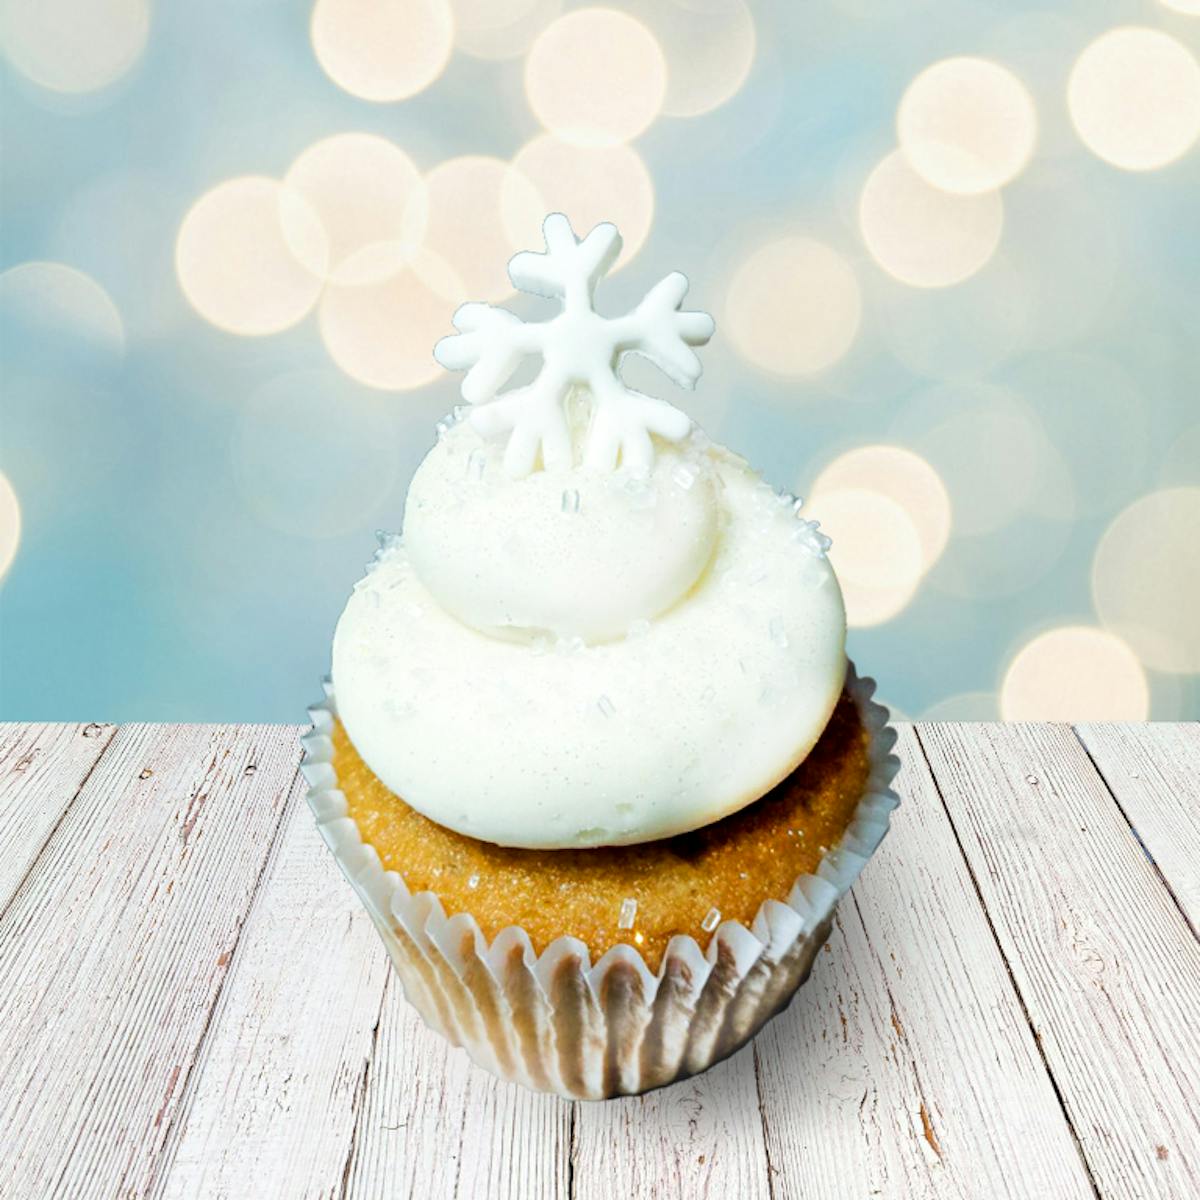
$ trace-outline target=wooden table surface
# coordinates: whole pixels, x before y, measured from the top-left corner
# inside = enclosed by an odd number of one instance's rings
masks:
[[[795,1003],[742,1052],[705,1075],[640,1098],[577,1104],[499,1083],[427,1030],[405,1003],[373,928],[315,832],[298,775],[298,726],[0,725],[0,1196],[13,1200],[71,1197],[590,1197],[711,1196],[726,1200],[845,1197],[1198,1197],[1200,1182],[1200,725],[929,725],[901,727],[901,806],[891,834],[841,907],[829,945]]]

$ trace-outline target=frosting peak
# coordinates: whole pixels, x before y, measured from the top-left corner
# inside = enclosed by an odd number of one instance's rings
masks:
[[[412,481],[406,505],[403,537],[415,572],[443,609],[468,625],[491,636],[581,638],[588,644],[615,639],[671,608],[692,589],[712,557],[718,532],[717,478],[709,456],[696,445],[663,446],[648,474],[623,468],[607,476],[571,468],[545,470],[514,481],[502,470],[500,449],[463,422],[452,427],[424,460]]]

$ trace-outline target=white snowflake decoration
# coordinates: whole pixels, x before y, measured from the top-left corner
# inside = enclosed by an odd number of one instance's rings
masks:
[[[529,324],[507,310],[482,303],[466,303],[454,314],[453,325],[461,332],[438,341],[433,354],[447,370],[467,370],[460,392],[473,407],[471,422],[485,437],[510,433],[503,461],[507,474],[520,478],[534,470],[540,452],[544,467],[551,469],[572,464],[572,442],[565,408],[572,387],[586,387],[594,403],[583,463],[591,470],[612,471],[619,461],[632,472],[648,471],[653,463],[652,433],[672,442],[683,439],[691,429],[691,419],[674,406],[626,387],[619,376],[619,363],[626,354],[643,354],[679,385],[693,389],[702,368],[692,347],[707,344],[715,327],[708,313],[679,311],[689,283],[682,273],[672,273],[651,289],[633,311],[613,319],[600,316],[594,309],[594,290],[620,253],[622,241],[614,224],[599,224],[582,240],[577,239],[565,215],[552,213],[544,222],[545,252],[521,252],[511,259],[508,270],[514,286],[524,292],[562,300],[562,313],[548,321]],[[524,357],[538,354],[543,367],[531,385],[499,394]]]

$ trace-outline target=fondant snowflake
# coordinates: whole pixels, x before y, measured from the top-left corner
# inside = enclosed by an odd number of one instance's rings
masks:
[[[592,417],[585,444],[584,465],[605,472],[620,464],[634,471],[648,470],[653,462],[652,434],[677,442],[691,430],[691,419],[673,405],[625,387],[618,370],[625,354],[642,354],[679,385],[692,389],[702,370],[693,347],[708,343],[715,325],[706,313],[679,311],[688,287],[686,276],[674,271],[655,286],[631,312],[612,319],[600,316],[594,309],[594,289],[619,255],[622,243],[616,226],[604,222],[579,241],[563,214],[552,214],[544,221],[545,252],[520,252],[509,262],[509,276],[518,290],[563,301],[561,314],[543,323],[525,322],[508,310],[481,303],[465,303],[454,315],[453,324],[460,332],[438,341],[433,354],[447,370],[467,370],[460,392],[473,407],[471,422],[485,437],[510,433],[503,464],[509,475],[520,478],[535,469],[539,454],[546,469],[571,465],[572,445],[565,404],[572,387],[585,387],[592,398]],[[540,354],[543,365],[533,384],[500,393],[524,357]]]

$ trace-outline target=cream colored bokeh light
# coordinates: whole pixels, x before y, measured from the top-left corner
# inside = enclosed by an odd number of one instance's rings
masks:
[[[564,140],[587,146],[608,146],[629,141],[644,131],[661,112],[667,87],[667,70],[661,47],[646,26],[629,15],[607,8],[586,8],[569,13],[550,24],[535,40],[525,64],[525,91],[534,114],[546,128]]]
[[[150,6],[147,0],[0,0],[0,44],[6,57],[19,72],[43,88],[62,93],[86,93],[106,87],[128,72],[144,52],[150,28]]]
[[[429,204],[429,223],[424,245],[453,269],[470,297],[481,300],[498,300],[513,291],[506,269],[507,262],[517,251],[542,246],[541,224],[547,210],[539,192],[516,167],[498,159],[480,156],[468,156],[444,161],[426,176]]]
[[[1032,154],[1038,124],[1033,100],[1023,83],[1010,71],[996,63],[977,57],[954,57],[937,62],[920,73],[904,93],[898,110],[897,125],[900,144],[909,165],[929,184],[952,193],[976,194],[993,190],[1009,182],[1023,169]]]
[[[593,148],[576,146],[549,135],[540,135],[521,149],[512,162],[520,177],[530,182],[542,198],[544,211],[565,213],[580,236],[602,221],[612,221],[621,232],[624,246],[615,267],[626,265],[643,245],[650,228],[654,211],[654,189],[650,174],[638,153],[628,146]]]
[[[283,184],[308,202],[306,206],[284,206],[283,234],[297,259],[313,274],[346,286],[380,281],[395,273],[418,249],[426,229],[428,208],[425,184],[417,168],[407,154],[387,138],[351,131],[315,142],[293,162]],[[327,244],[314,243],[308,224],[311,211],[316,213],[326,234]]]
[[[1180,158],[1200,136],[1200,62],[1180,41],[1159,30],[1137,27],[1120,27],[1103,34],[1083,51],[1071,72],[1068,87],[1068,105],[1075,130],[1091,151],[1112,165],[1131,171],[1158,169]]]
[[[352,287],[327,286],[319,308],[320,335],[332,360],[352,379],[378,389],[398,391],[415,389],[437,378],[443,372],[432,356],[434,342],[451,331],[450,318],[455,309],[468,298],[464,286],[446,262],[424,249],[403,269],[379,283]]]
[[[658,38],[667,58],[667,86],[662,112],[673,117],[694,117],[714,110],[735,95],[745,83],[754,61],[757,45],[757,35],[753,16],[745,0],[662,0],[645,8],[645,18]]]
[[[6,575],[16,555],[20,543],[21,533],[21,509],[16,493],[6,475],[0,471],[0,581]]]
[[[819,372],[842,358],[853,342],[860,323],[862,303],[858,281],[848,261],[824,243],[802,236],[787,236],[759,247],[741,263],[730,282],[725,301],[725,329],[736,348],[747,360],[768,371],[785,376],[800,376]]]
[[[837,573],[846,606],[848,624],[854,628],[879,625],[900,613],[914,596],[923,574],[924,556],[920,533],[904,508],[886,495],[859,487],[840,487],[813,493],[804,506],[805,517],[818,520],[824,532],[834,541],[828,556]]]
[[[0,311],[6,323],[14,327],[35,328],[61,335],[84,349],[119,356],[124,351],[125,335],[122,318],[110,296],[90,275],[61,262],[33,261],[19,264],[0,273]]]
[[[562,0],[507,0],[502,5],[493,0],[451,0],[455,24],[455,46],[468,55],[488,60],[503,60],[517,57],[526,52],[538,34],[562,12]]]
[[[949,537],[952,519],[949,495],[939,475],[926,460],[909,450],[892,445],[869,445],[855,448],[841,455],[822,470],[812,485],[812,497],[843,489],[855,489],[875,492],[888,498],[903,509],[917,532],[922,552],[922,571],[928,571],[942,554]]]
[[[344,90],[361,99],[377,102],[398,101],[409,97],[429,86],[444,71],[453,47],[453,17],[447,0],[317,0],[313,10],[310,34],[316,57],[328,76]]]
[[[175,250],[176,273],[185,296],[200,315],[217,327],[246,337],[277,333],[302,319],[319,298],[329,243],[317,215],[305,200],[277,181],[263,176],[244,176],[221,183],[198,199],[181,223]],[[291,247],[301,247],[303,260],[323,268],[318,271],[307,269]],[[284,239],[285,223],[291,236]]]
[[[1200,0],[1159,0],[1167,8],[1185,15],[1195,15],[1200,16]]]
[[[902,282],[919,287],[946,287],[964,280],[982,268],[992,256],[999,241],[1003,224],[1003,205],[998,191],[973,195],[955,195],[931,186],[909,166],[902,152],[898,150],[886,157],[870,174],[861,193],[859,208],[860,231],[871,255],[886,272]]]
[[[1173,673],[1200,673],[1200,487],[1177,487],[1154,492],[1134,502],[1117,516],[1100,539],[1092,565],[1093,600],[1102,624],[1127,640],[1144,663],[1158,670]]]
[[[1089,626],[1066,626],[1040,634],[1024,646],[1014,657],[1005,675],[999,696],[1002,719],[1012,721],[1062,721],[1143,720],[1149,716],[1150,698],[1146,675],[1129,645],[1109,632]]]

